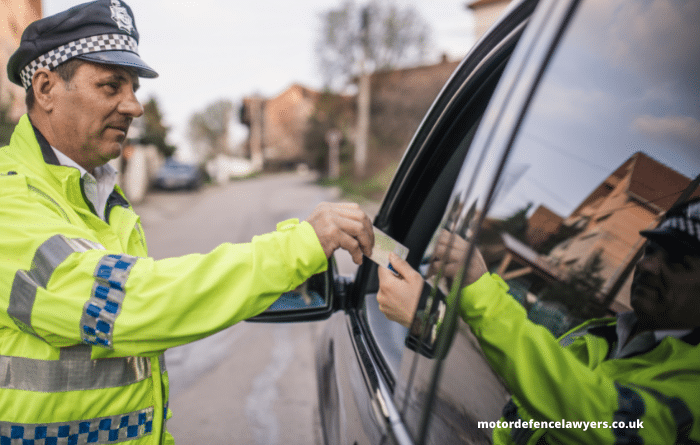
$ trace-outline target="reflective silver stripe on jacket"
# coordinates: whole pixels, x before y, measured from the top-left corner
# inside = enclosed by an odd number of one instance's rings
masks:
[[[27,443],[65,445],[74,444],[110,444],[139,439],[151,434],[153,426],[154,407],[150,407],[142,410],[120,415],[73,421],[42,424],[22,424],[10,422],[0,422],[0,443]]]
[[[105,249],[96,243],[81,239],[71,239],[59,234],[51,237],[39,246],[34,256],[30,270],[17,270],[12,285],[7,313],[21,330],[32,335],[39,337],[31,325],[31,316],[38,288],[46,287],[54,271],[70,254],[95,249]]]
[[[150,377],[152,373],[150,359],[143,357],[131,357],[107,358],[94,360],[90,359],[91,345],[79,345],[68,348],[62,348],[59,360],[41,360],[10,356],[0,356],[0,389],[14,389],[47,393],[69,391],[92,390],[124,386],[139,382]]]
[[[106,255],[98,263],[94,274],[95,280],[90,299],[86,302],[80,322],[82,339],[86,343],[101,346],[109,349],[113,349],[112,341],[114,324],[121,310],[121,306],[125,296],[125,285],[132,267],[137,262],[137,257],[124,254]]]

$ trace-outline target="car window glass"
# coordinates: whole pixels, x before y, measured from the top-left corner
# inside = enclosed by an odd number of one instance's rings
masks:
[[[511,292],[527,307],[530,318],[545,325],[558,336],[583,319],[631,309],[628,280],[633,260],[644,242],[638,231],[654,227],[660,215],[674,204],[700,171],[700,112],[697,82],[700,77],[700,28],[697,24],[698,2],[670,1],[652,5],[646,2],[610,1],[583,1],[551,60],[517,136],[492,207],[487,234],[503,253],[490,257],[493,268],[511,284]]]
[[[459,179],[445,215],[423,255],[421,271],[432,284],[447,291],[452,283],[434,277],[429,265],[443,230],[448,229],[453,250],[461,239],[468,240],[478,228],[477,246],[483,254],[491,272],[499,273],[510,286],[509,293],[525,307],[529,318],[558,336],[584,319],[630,310],[629,286],[635,259],[644,242],[638,231],[655,226],[660,215],[683,196],[700,194],[692,185],[700,172],[700,112],[697,85],[700,74],[700,2],[673,1],[656,3],[619,0],[581,1],[542,77],[516,135],[507,161],[493,191],[491,186],[501,160],[490,152],[470,153]],[[461,442],[489,442],[491,431],[477,426],[478,421],[498,419],[509,396],[476,351],[480,346],[467,325],[459,318],[446,357],[440,357],[439,385],[434,387],[435,398],[430,413],[430,431],[439,437],[447,431],[460,435]],[[427,400],[423,392],[411,389],[405,400],[409,407]],[[428,362],[416,354],[418,375]]]

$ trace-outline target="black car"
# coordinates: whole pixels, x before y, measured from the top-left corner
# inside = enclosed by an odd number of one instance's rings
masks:
[[[408,263],[424,274],[438,235],[447,229],[475,242],[491,269],[509,282],[512,296],[520,301],[531,317],[557,335],[584,319],[629,309],[629,275],[642,244],[638,231],[653,226],[661,214],[679,200],[698,195],[700,164],[700,2],[677,0],[527,0],[514,2],[500,21],[473,47],[440,93],[409,146],[373,224],[409,248]],[[377,308],[377,266],[366,259],[352,280],[338,278],[332,270],[309,281],[305,296],[289,293],[283,299],[316,301],[305,309],[282,302],[257,318],[261,321],[329,320],[317,348],[317,376],[323,433],[327,444],[491,443],[492,422],[499,419],[510,394],[490,368],[468,326],[451,309],[423,323],[423,333],[416,337],[385,317]]]

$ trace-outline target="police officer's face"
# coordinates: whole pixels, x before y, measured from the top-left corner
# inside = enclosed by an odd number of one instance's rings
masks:
[[[637,264],[631,289],[631,303],[640,320],[654,329],[686,329],[700,326],[700,256],[668,247],[664,247],[650,240],[645,247],[644,255]]]
[[[143,115],[143,108],[135,96],[135,92],[138,88],[138,78],[133,71],[119,66],[96,64],[85,62],[78,67],[72,80],[68,82],[59,81],[56,100],[52,115],[52,123],[53,131],[56,136],[55,146],[76,162],[89,171],[120,155],[132,119]]]

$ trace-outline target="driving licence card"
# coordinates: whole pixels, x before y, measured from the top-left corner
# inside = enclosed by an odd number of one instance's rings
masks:
[[[395,270],[389,265],[389,254],[392,252],[401,258],[405,260],[408,254],[409,249],[377,228],[373,226],[374,238],[375,242],[370,259],[379,265],[395,272]]]

